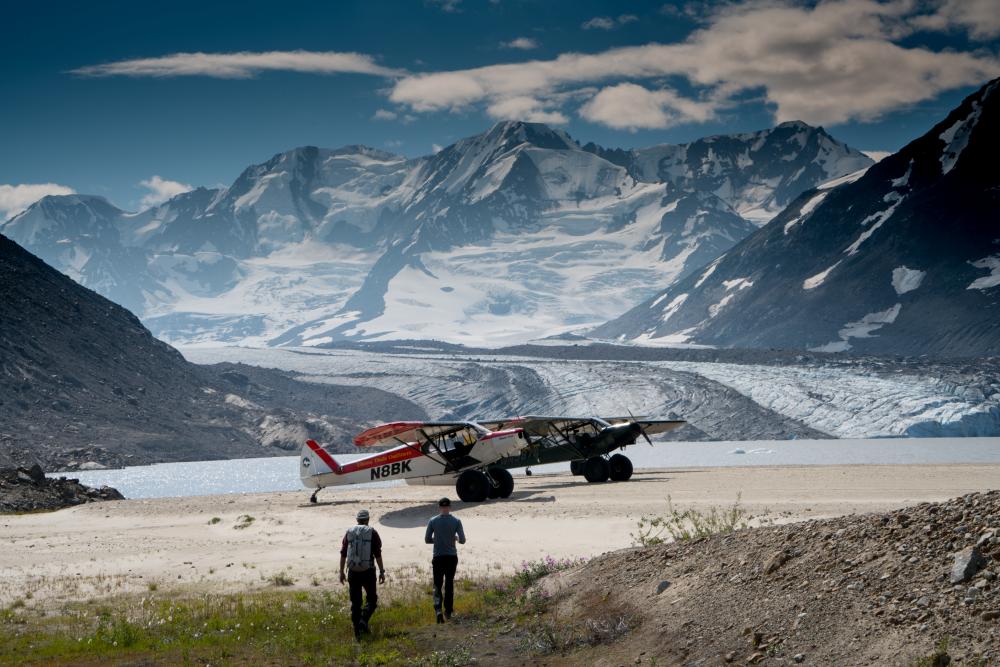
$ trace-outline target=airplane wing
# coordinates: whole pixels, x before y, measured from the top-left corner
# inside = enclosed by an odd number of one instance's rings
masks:
[[[640,418],[636,420],[640,424],[647,435],[654,435],[667,432],[678,428],[688,422],[681,420],[650,420]]]
[[[403,442],[423,441],[426,437],[432,438],[438,436],[447,435],[468,429],[473,431],[474,437],[478,437],[478,430],[472,422],[391,422],[370,428],[355,436],[354,444],[359,447],[367,447],[383,445],[397,445]]]
[[[521,428],[530,435],[544,436],[551,435],[553,430],[557,432],[565,432],[585,427],[600,428],[600,424],[590,417],[554,416],[543,416],[532,415],[484,422],[476,421],[481,425],[492,430],[498,430],[502,428]]]
[[[676,429],[687,422],[683,420],[673,420],[651,419],[645,416],[615,416],[613,417],[601,417],[599,418],[611,424],[628,423],[634,421],[640,424],[648,435],[663,433]]]
[[[491,430],[498,430],[505,428],[517,427],[522,428],[530,435],[542,436],[551,435],[553,431],[557,433],[565,433],[585,427],[590,427],[599,430],[603,425],[592,417],[554,416],[543,416],[532,415],[527,416],[488,421],[476,421],[481,425]],[[597,418],[612,425],[637,421],[648,435],[653,435],[667,432],[677,428],[686,423],[682,420],[669,420],[651,419],[645,416],[615,416]]]

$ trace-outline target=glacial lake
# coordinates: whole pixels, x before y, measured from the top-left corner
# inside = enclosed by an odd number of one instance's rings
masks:
[[[646,444],[629,447],[625,452],[632,460],[636,468],[678,468],[736,466],[905,464],[953,464],[1000,463],[1000,438],[912,438],[908,439],[826,440],[799,440],[732,442],[668,442],[650,447]],[[108,485],[116,488],[128,498],[149,498],[300,490],[305,493],[298,476],[298,456],[159,464],[110,470],[61,472],[50,473],[50,477],[67,476],[92,486]],[[569,463],[534,466],[531,471],[538,474],[568,471]],[[337,460],[350,461],[360,456],[337,454]],[[383,482],[365,486],[390,486],[403,482]],[[524,469],[512,471],[515,475],[524,475]]]

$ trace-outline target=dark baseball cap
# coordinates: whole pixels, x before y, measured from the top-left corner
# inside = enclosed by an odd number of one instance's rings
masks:
[[[451,503],[450,499],[447,497],[442,497],[438,502],[438,506],[441,507],[450,507]]]

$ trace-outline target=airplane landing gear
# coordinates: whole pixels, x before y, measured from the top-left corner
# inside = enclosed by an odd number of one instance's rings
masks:
[[[627,481],[633,475],[633,464],[629,458],[621,454],[615,454],[608,459],[610,479],[614,481]]]
[[[583,474],[587,481],[592,483],[608,481],[611,473],[609,462],[605,458],[598,456],[590,458],[583,462],[582,469]]]
[[[489,498],[499,498],[504,499],[509,498],[513,491],[514,485],[514,481],[512,476],[506,469],[500,468],[492,468],[488,470],[488,474],[496,484],[491,486]]]
[[[585,462],[585,460],[575,460],[570,462],[570,471],[573,476],[580,476],[584,473],[582,469]]]
[[[477,470],[465,470],[458,478],[456,482],[456,492],[460,499],[465,502],[481,502],[487,499],[492,485],[484,472]]]
[[[317,497],[318,494],[321,489],[317,488],[313,493],[310,498],[310,503],[316,504],[318,502]]]

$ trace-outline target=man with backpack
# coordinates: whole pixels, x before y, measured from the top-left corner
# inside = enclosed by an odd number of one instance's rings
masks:
[[[377,605],[377,590],[374,563],[377,563],[379,571],[378,583],[385,583],[385,571],[381,555],[381,541],[377,532],[368,524],[370,516],[368,510],[362,509],[356,515],[357,524],[346,532],[342,542],[340,564],[340,581],[343,585],[345,581],[349,584],[352,623],[356,639],[360,639],[362,634],[368,632],[368,623]],[[365,604],[362,608],[362,590],[365,595]],[[348,571],[345,577],[345,565]]]
[[[449,498],[445,497],[438,500],[439,514],[430,520],[425,531],[425,542],[433,545],[432,569],[433,575],[434,606],[437,623],[442,623],[453,614],[453,602],[454,580],[458,561],[456,543],[465,544],[466,539],[461,521],[450,514],[451,503]]]

